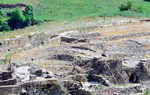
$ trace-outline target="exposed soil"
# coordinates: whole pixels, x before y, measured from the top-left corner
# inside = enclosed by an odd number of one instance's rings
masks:
[[[150,40],[149,42],[150,36],[150,22],[141,22],[138,20],[127,19],[123,19],[123,20],[100,25],[95,23],[91,21],[90,22],[95,24],[87,25],[85,21],[86,26],[78,27],[74,28],[62,33],[51,35],[47,32],[46,36],[42,35],[43,36],[34,36],[30,43],[26,43],[30,46],[34,45],[34,47],[26,49],[22,46],[22,50],[16,52],[17,50],[13,50],[13,46],[12,49],[11,58],[11,62],[17,64],[30,63],[35,64],[39,66],[43,69],[46,69],[54,73],[55,77],[61,81],[68,80],[70,81],[65,82],[68,93],[72,95],[91,95],[88,93],[92,93],[95,95],[126,95],[139,94],[143,93],[150,88],[149,84],[150,64],[150,58],[149,54],[150,50]],[[76,82],[79,87],[74,86]],[[73,89],[69,88],[72,86],[73,86]],[[83,88],[81,90],[76,88]],[[3,51],[3,48],[0,49]]]

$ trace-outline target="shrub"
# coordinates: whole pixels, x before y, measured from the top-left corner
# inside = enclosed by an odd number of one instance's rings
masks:
[[[11,54],[9,53],[10,54],[6,54],[5,57],[5,64],[10,64],[11,62]]]
[[[34,18],[33,7],[31,5],[27,5],[24,12],[23,13],[26,19],[26,23],[28,26],[31,25]]]
[[[121,4],[120,8],[119,6],[120,11],[126,11],[131,10],[133,5],[132,6],[132,2],[128,2],[127,4]]]
[[[7,22],[5,21],[0,20],[0,31],[9,31],[10,29],[10,27],[9,27]]]
[[[143,0],[149,2],[150,2],[150,0]]]
[[[12,12],[9,20],[8,19],[8,24],[12,30],[25,27],[25,23],[23,22],[25,22],[25,18],[21,11],[18,9],[16,9],[16,10]]]

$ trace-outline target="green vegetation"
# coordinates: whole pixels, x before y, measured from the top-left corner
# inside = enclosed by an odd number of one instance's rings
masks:
[[[120,9],[119,7],[120,11],[127,11],[132,10],[132,6],[133,6],[132,2],[128,2],[127,4],[121,4]]]
[[[16,9],[16,10],[12,12],[9,20],[8,21],[8,25],[10,26],[11,30],[18,29],[19,28],[23,28],[24,27],[25,17],[19,9]]]
[[[102,16],[110,16],[110,17],[115,16],[119,16],[138,17],[150,17],[150,7],[149,9],[150,4],[149,0],[0,0],[0,3],[24,3],[33,5],[33,9],[30,5],[26,9],[26,14],[25,12],[23,13],[26,19],[27,26],[28,25],[32,24],[30,23],[32,22],[28,21],[33,19],[34,16],[35,20],[46,21],[55,21],[68,20],[72,20],[82,18]],[[7,14],[3,11],[7,12],[11,10],[12,12],[12,9],[0,9],[3,12],[1,13]],[[34,15],[32,14],[33,12],[34,10]]]
[[[0,31],[9,31],[10,30],[10,26],[9,28],[8,23],[2,20],[0,20]]]
[[[17,7],[14,11],[14,9],[10,11],[9,9],[9,11],[5,10],[6,11],[2,10],[0,12],[0,31],[6,31],[13,30],[26,27],[26,26],[35,25],[33,24],[38,24],[38,21],[34,20],[34,18],[33,7],[31,5],[27,5],[25,9],[22,11],[18,8]]]
[[[5,64],[10,64],[11,62],[11,54],[9,53],[5,55],[3,59],[0,60],[0,65]]]
[[[0,0],[0,3],[6,4],[19,3],[30,1],[31,0]]]
[[[150,2],[150,0],[143,0],[146,1]]]
[[[97,87],[94,89],[99,90],[103,89],[103,86],[101,85],[97,85],[99,86],[95,86]]]
[[[0,3],[19,3],[24,2],[28,4],[33,4],[34,8],[35,15],[35,19],[40,20],[52,20],[56,21],[61,20],[69,20],[81,18],[86,17],[105,16],[119,16],[119,15],[123,16],[142,17],[150,17],[150,10],[149,5],[150,7],[150,2],[147,2],[143,0],[1,0]],[[130,10],[124,11],[120,11],[119,7],[123,4],[127,4],[130,1],[131,1],[133,5],[132,6],[132,10],[128,9]],[[141,10],[139,11],[134,11],[136,10]],[[131,6],[127,6],[129,7]]]
[[[26,23],[28,27],[29,26],[31,25],[33,20],[34,20],[33,7],[30,5],[29,5],[25,8],[25,12],[24,10],[23,13],[26,19]]]
[[[6,63],[4,64],[10,64],[11,62],[10,63],[11,59],[11,54],[10,53],[5,55],[5,59]]]
[[[150,89],[146,90],[144,94],[142,95],[150,95],[150,90],[148,90]]]
[[[143,11],[142,7],[141,6],[137,7],[134,7],[133,3],[130,1],[128,2],[126,3],[128,4],[121,4],[121,6],[119,8],[121,12],[128,11],[137,12],[138,13],[142,13]]]

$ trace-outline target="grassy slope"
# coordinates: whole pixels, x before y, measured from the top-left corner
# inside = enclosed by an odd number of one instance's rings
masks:
[[[56,20],[54,21],[63,20],[70,20],[78,18],[87,17],[104,16],[114,16],[118,15],[129,16],[135,16],[139,17],[143,16],[150,17],[150,7],[149,9],[150,4],[149,2],[145,2],[142,0],[130,0],[131,1],[133,2],[134,6],[134,8],[142,8],[143,12],[142,13],[138,13],[133,11],[121,12],[119,11],[118,6],[120,6],[120,4],[124,4],[125,3],[129,0],[0,0],[0,3],[19,3],[23,2],[27,3],[31,3],[34,5],[35,9],[35,18],[41,20],[46,20],[44,19],[51,20]]]

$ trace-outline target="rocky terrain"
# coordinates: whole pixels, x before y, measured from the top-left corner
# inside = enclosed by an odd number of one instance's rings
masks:
[[[149,56],[150,48],[150,26],[149,28],[150,23],[146,20],[130,19],[122,19],[117,21],[113,21],[108,24],[92,24],[82,27],[70,29],[61,33],[52,35],[46,31],[46,33],[42,32],[38,34],[34,35],[29,35],[21,37],[15,38],[3,39],[0,43],[0,49],[1,57],[0,61],[2,65],[0,67],[0,89],[1,95],[138,95],[144,95],[145,92],[150,89],[150,54]],[[7,54],[11,58],[5,58]]]

